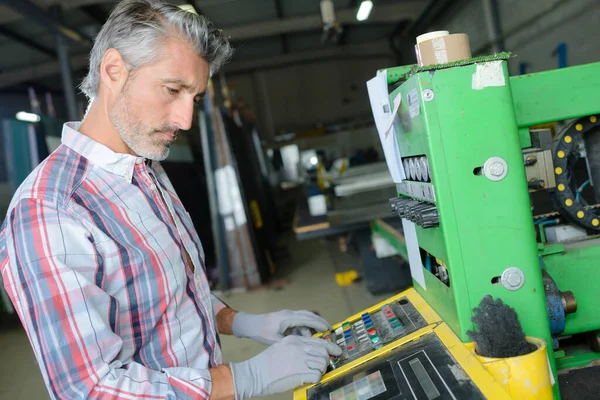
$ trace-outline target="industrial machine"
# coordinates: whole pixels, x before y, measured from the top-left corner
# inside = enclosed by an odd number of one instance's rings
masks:
[[[398,399],[560,398],[558,372],[594,365],[600,358],[600,315],[598,311],[600,236],[600,63],[519,76],[509,77],[507,62],[511,55],[504,53],[445,65],[396,67],[385,71],[388,98],[381,106],[388,112],[396,108],[390,138],[396,142],[394,161],[404,177],[397,185],[397,196],[390,200],[392,212],[403,220],[403,235],[387,231],[382,224],[374,226],[409,259],[414,287],[334,326],[332,331],[320,335],[343,346],[344,354],[332,362],[321,383],[296,389],[295,400]],[[537,350],[523,356],[504,359],[487,359],[479,355],[467,332],[474,329],[473,310],[487,294],[500,299],[516,311],[524,331]]]

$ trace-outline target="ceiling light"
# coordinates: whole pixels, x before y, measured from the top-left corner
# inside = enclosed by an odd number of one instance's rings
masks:
[[[24,111],[21,111],[16,114],[16,119],[22,121],[35,123],[40,121],[40,119],[41,119],[39,115],[33,113],[29,113]]]
[[[198,15],[198,14],[193,5],[189,4],[183,4],[185,5],[180,5],[179,8],[181,9],[192,13]]]
[[[368,0],[364,0],[360,5],[356,17],[358,21],[365,21],[369,16],[372,9],[373,5],[372,1]]]

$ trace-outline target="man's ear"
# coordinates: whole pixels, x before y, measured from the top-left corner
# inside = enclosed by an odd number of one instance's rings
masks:
[[[123,59],[119,51],[113,48],[109,48],[105,53],[100,64],[100,79],[101,81],[113,95],[117,95],[121,90],[127,80],[129,72]]]

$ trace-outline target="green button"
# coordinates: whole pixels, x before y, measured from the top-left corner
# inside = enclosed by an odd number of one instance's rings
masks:
[[[371,323],[369,323],[365,325],[366,330],[368,330],[372,328],[373,328],[373,324]]]
[[[376,334],[372,336],[371,337],[371,341],[374,343],[376,343],[380,341],[380,339],[378,335]]]

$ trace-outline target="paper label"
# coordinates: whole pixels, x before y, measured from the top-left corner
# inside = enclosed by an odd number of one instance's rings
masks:
[[[401,157],[398,149],[394,125],[394,121],[401,102],[401,97],[397,96],[393,102],[393,109],[390,109],[389,96],[387,84],[387,71],[379,71],[376,76],[367,82],[367,86],[372,112],[390,174],[394,182],[398,183],[405,179],[404,171],[401,165]]]
[[[426,286],[423,269],[424,269],[421,258],[415,224],[412,222],[402,218],[403,229],[408,255],[412,279],[416,282],[426,291]]]
[[[412,119],[420,114],[420,102],[419,95],[417,89],[418,88],[414,88],[408,92],[407,97],[408,103],[409,113]]]
[[[506,85],[504,73],[502,66],[502,61],[494,61],[476,65],[476,71],[472,77],[472,89],[477,90],[481,90],[487,87],[500,87]]]

